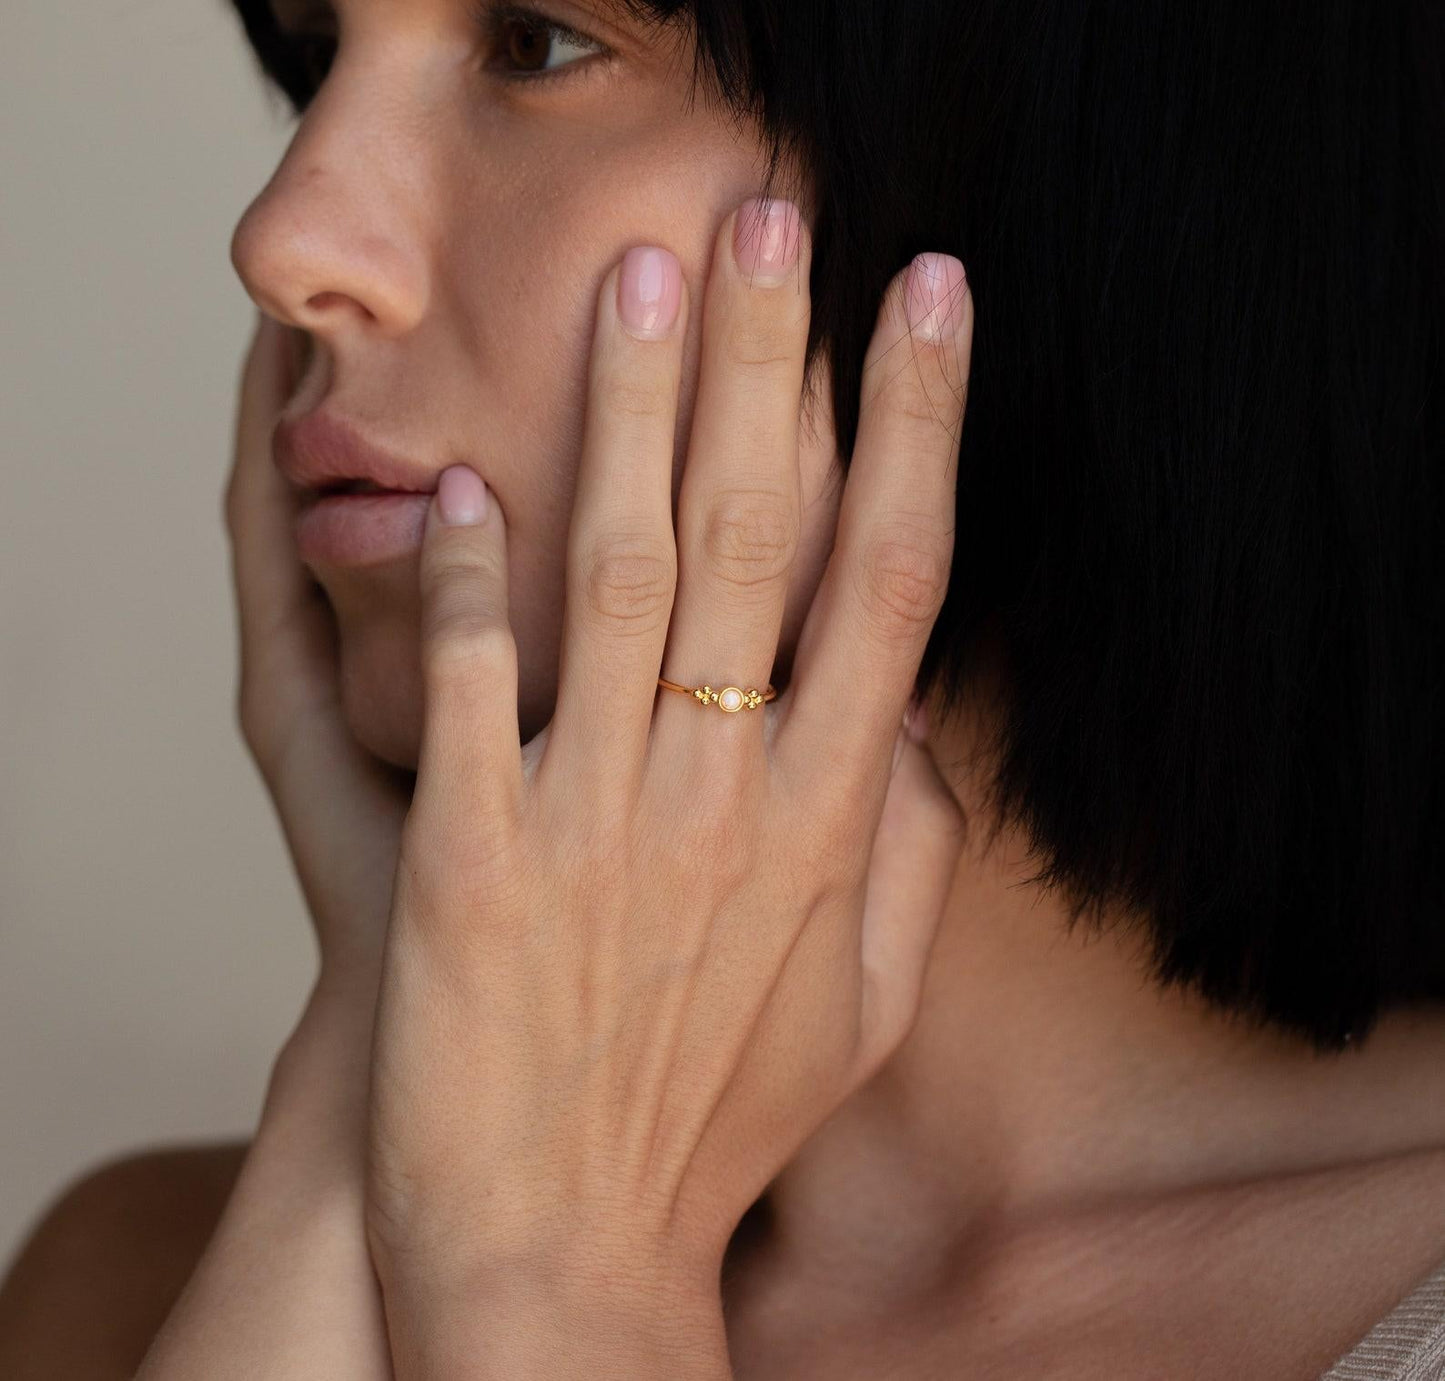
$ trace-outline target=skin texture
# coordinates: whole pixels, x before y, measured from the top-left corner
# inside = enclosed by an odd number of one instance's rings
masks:
[[[741,1376],[1312,1376],[1445,1255],[1445,1025],[1438,1010],[1393,1014],[1359,1051],[1329,1060],[1145,983],[1141,948],[1122,927],[1099,939],[1064,932],[1060,903],[1026,881],[1036,861],[1016,830],[987,850],[980,776],[973,763],[988,705],[931,728],[928,741],[975,830],[953,882],[913,1030],[890,1064],[808,1140],[780,1176],[730,1257],[726,1293],[734,1373]],[[684,110],[686,67],[634,40],[633,82],[510,94],[461,82],[461,6],[353,0],[344,54],[273,181],[237,231],[236,264],[262,308],[313,333],[316,351],[292,406],[309,407],[325,390],[373,436],[435,468],[466,459],[491,482],[508,517],[509,614],[519,651],[519,713],[524,737],[545,724],[555,692],[566,528],[578,451],[592,303],[604,273],[630,243],[665,242],[698,287],[716,223],[755,186],[756,158],[726,116]],[[317,572],[337,613],[345,721],[373,754],[410,766],[420,746],[416,571]],[[834,456],[825,434],[803,437],[804,522],[783,646],[796,628],[832,536]],[[79,1300],[49,1338],[54,1347],[104,1313]],[[692,407],[697,339],[684,357],[679,432]],[[67,1215],[67,1236],[107,1221],[91,1199]],[[383,881],[360,876],[355,892],[384,914]],[[598,33],[580,6],[556,4],[557,17]],[[527,275],[539,246],[553,251],[550,271]],[[25,1355],[43,1362],[47,1339],[30,1336]],[[136,1238],[137,1261],[158,1249]]]

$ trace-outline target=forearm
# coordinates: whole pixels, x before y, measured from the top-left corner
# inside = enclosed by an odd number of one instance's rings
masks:
[[[613,1280],[591,1286],[562,1272],[531,1272],[464,1288],[451,1282],[393,1284],[386,1292],[386,1309],[397,1381],[554,1381],[560,1377],[583,1377],[593,1381],[732,1381],[719,1294],[714,1291],[628,1286]]]
[[[276,1064],[258,1131],[220,1225],[181,1298],[151,1348],[136,1381],[230,1381],[282,1381],[292,1377],[309,1381],[389,1381],[391,1375],[380,1295],[366,1246],[364,1227],[364,1100],[369,1031],[316,996]]]

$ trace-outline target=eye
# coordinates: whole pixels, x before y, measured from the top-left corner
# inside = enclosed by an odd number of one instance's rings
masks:
[[[608,53],[606,46],[579,31],[557,22],[534,10],[509,3],[483,3],[478,10],[477,17],[503,76],[510,80],[533,82],[567,74],[569,70],[578,66],[578,57]]]
[[[496,70],[506,81],[535,82],[565,77],[580,67],[596,68],[578,60],[593,56],[611,56],[612,50],[602,43],[535,10],[503,0],[474,0],[474,13]],[[303,115],[332,70],[339,44],[335,21],[326,5],[315,4],[285,25],[267,11],[268,23],[249,34],[267,77],[288,96],[296,115]]]

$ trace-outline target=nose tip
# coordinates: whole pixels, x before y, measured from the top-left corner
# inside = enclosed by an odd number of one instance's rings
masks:
[[[240,217],[231,238],[229,259],[250,297],[268,314],[314,334],[357,328],[392,336],[408,332],[420,320],[427,298],[424,246],[398,201],[377,178],[353,173],[342,176],[312,162],[302,177],[284,161],[276,174]]]

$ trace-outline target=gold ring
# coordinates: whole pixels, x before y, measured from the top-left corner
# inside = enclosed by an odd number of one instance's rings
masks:
[[[735,713],[743,708],[754,709],[775,698],[777,693],[770,682],[763,693],[751,688],[745,690],[735,686],[725,686],[715,691],[710,685],[690,687],[659,677],[658,684],[665,688],[693,696],[702,705],[715,704],[726,713]]]

